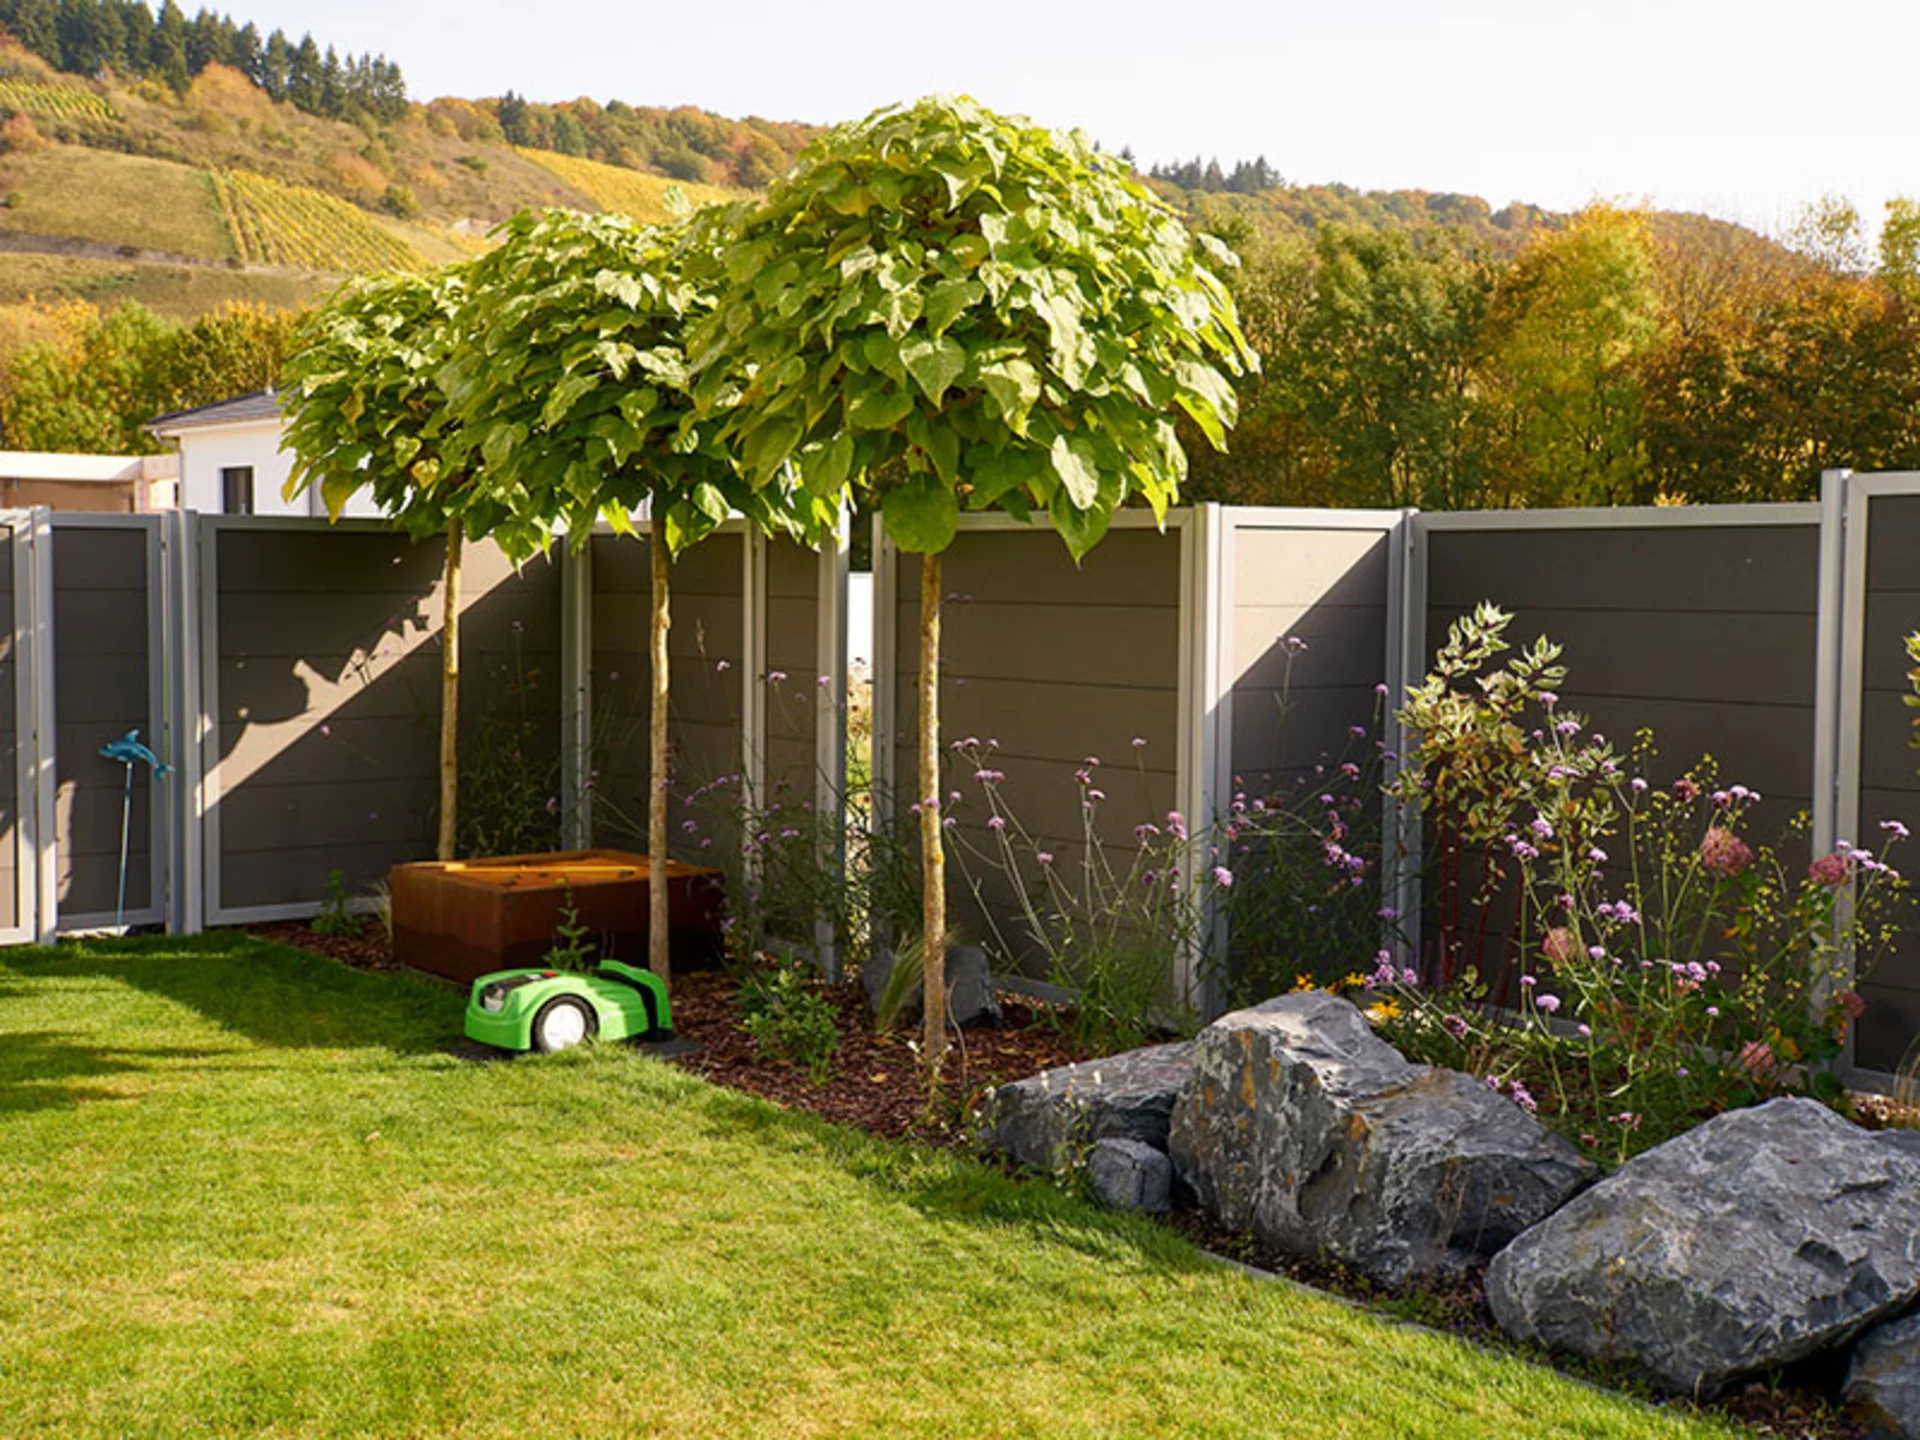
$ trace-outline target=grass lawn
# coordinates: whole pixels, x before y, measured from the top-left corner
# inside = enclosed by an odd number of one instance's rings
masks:
[[[4,951],[0,964],[0,1433],[18,1435],[931,1435],[1514,1436],[1673,1437],[1733,1434],[1702,1418],[1656,1412],[1533,1366],[1212,1265],[1175,1235],[948,1155],[876,1140],[710,1086],[645,1056],[617,1048],[506,1064],[457,1058],[461,997],[405,977],[365,974],[264,942],[215,936]]]

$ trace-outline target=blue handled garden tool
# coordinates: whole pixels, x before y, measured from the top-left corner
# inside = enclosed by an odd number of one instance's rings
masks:
[[[123,795],[123,816],[115,926],[117,930],[124,927],[124,910],[129,852],[131,808],[135,764],[144,763],[150,767],[156,779],[165,779],[174,767],[162,761],[146,746],[139,741],[140,731],[136,728],[104,746],[98,751],[102,757],[125,764],[125,783]]]

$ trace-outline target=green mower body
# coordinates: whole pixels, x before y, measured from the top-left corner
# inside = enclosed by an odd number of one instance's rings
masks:
[[[504,1050],[549,1053],[595,1038],[604,1041],[669,1039],[673,1032],[666,986],[652,971],[604,959],[591,974],[546,969],[505,971],[484,975],[473,981],[464,1027],[467,1038]]]

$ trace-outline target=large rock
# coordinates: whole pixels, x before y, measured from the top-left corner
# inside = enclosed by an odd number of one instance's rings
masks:
[[[1341,1260],[1383,1283],[1396,1285],[1450,1277],[1474,1267],[1594,1179],[1596,1168],[1568,1144],[1472,1076],[1411,1063],[1377,1037],[1352,1004],[1322,992],[1301,992],[1224,1016],[1195,1041],[1192,1084],[1173,1111],[1170,1150],[1177,1172],[1221,1220],[1293,1255]]]
[[[949,948],[945,960],[949,1020],[958,1026],[1001,1023],[1002,1012],[986,953],[980,946],[964,945]],[[861,979],[871,1007],[877,1012],[895,963],[894,951],[885,947],[875,947],[861,967]],[[894,1022],[909,1026],[920,1019],[922,982],[916,975]]]
[[[1060,1171],[1077,1165],[1096,1142],[1109,1139],[1138,1141],[1163,1152],[1167,1147],[1169,1123],[1176,1099],[1188,1082],[1192,1042],[1176,1042],[1046,1071],[1027,1079],[998,1086],[985,1099],[980,1135],[983,1145],[1020,1163]]]
[[[1879,1326],[1865,1334],[1856,1345],[1844,1389],[1844,1399],[1852,1413],[1870,1427],[1870,1440],[1920,1440],[1920,1316],[1913,1316]]]
[[[1171,1207],[1172,1166],[1165,1152],[1137,1139],[1103,1139],[1094,1144],[1087,1160],[1087,1170],[1092,1189],[1101,1201],[1112,1208],[1160,1213]]]
[[[1897,1314],[1920,1295],[1920,1160],[1874,1137],[1815,1101],[1791,1097],[1719,1116],[1633,1160],[1523,1236],[1493,1260],[1485,1284],[1495,1318],[1513,1336],[1584,1356],[1626,1362],[1665,1389],[1706,1399],[1735,1379],[1839,1346],[1879,1319]]]

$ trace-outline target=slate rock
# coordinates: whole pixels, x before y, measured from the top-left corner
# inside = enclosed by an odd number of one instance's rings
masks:
[[[1364,1016],[1344,999],[1316,991],[1288,995],[1220,1018],[1195,1041],[1192,1082],[1172,1113],[1169,1149],[1178,1175],[1219,1220],[1295,1256],[1342,1261],[1385,1285],[1446,1280],[1474,1268],[1596,1178],[1596,1168],[1569,1144],[1472,1076],[1410,1062],[1374,1034]]]
[[[1054,1170],[1070,1169],[1092,1147],[1104,1140],[1131,1140],[1165,1152],[1174,1102],[1188,1082],[1192,1042],[1175,1042],[1057,1068],[995,1088],[985,1099],[979,1137],[984,1147],[1025,1165]]]
[[[1096,1142],[1089,1153],[1087,1165],[1092,1188],[1103,1203],[1115,1209],[1162,1213],[1171,1208],[1172,1164],[1165,1152],[1139,1140],[1110,1138]]]
[[[949,948],[945,960],[949,1020],[962,1028],[978,1024],[999,1025],[1003,1015],[985,950],[977,945],[962,945]],[[876,946],[861,967],[861,979],[871,1007],[876,1014],[894,965],[894,953],[890,948]],[[900,1025],[913,1025],[921,1016],[921,980],[916,976],[895,1021]]]
[[[1814,1100],[1795,1097],[1723,1114],[1635,1158],[1514,1242],[1493,1261],[1486,1278],[1486,1294],[1496,1320],[1512,1336],[1591,1358],[1624,1362],[1664,1389],[1705,1399],[1742,1377],[1840,1346],[1877,1321],[1897,1315],[1920,1297],[1920,1159],[1875,1137]]]
[[[1910,1316],[1878,1326],[1867,1332],[1856,1344],[1842,1396],[1852,1414],[1870,1427],[1869,1440],[1920,1440],[1920,1316]]]
[[[1900,1128],[1873,1132],[1873,1138],[1880,1143],[1920,1159],[1920,1131]]]

